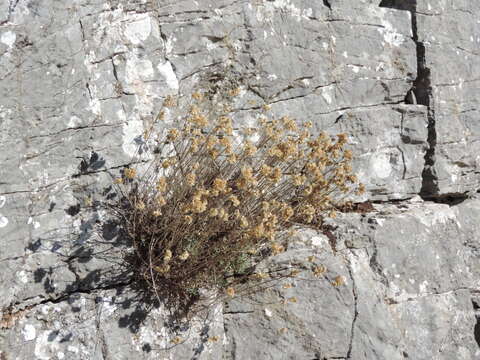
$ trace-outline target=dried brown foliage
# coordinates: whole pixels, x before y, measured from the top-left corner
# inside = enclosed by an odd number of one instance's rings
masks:
[[[287,245],[288,229],[299,223],[321,223],[325,216],[335,216],[335,207],[352,191],[363,192],[363,187],[352,172],[350,164],[352,153],[344,148],[347,142],[347,134],[340,134],[333,138],[325,133],[314,136],[310,133],[310,123],[300,125],[287,116],[277,119],[268,116],[268,107],[257,110],[257,126],[234,128],[228,99],[196,92],[187,105],[179,106],[173,97],[167,98],[157,120],[162,121],[167,114],[177,121],[176,125],[159,134],[151,128],[144,135],[145,142],[155,142],[156,149],[154,157],[146,169],[125,169],[123,176],[115,181],[123,198],[117,209],[129,236],[132,240],[136,256],[135,268],[138,276],[159,299],[172,301],[176,306],[187,305],[198,299],[203,289],[228,297],[256,288],[255,284],[291,274],[281,275],[254,272],[254,265],[266,257],[283,252]],[[230,91],[229,97],[237,96],[240,91]]]

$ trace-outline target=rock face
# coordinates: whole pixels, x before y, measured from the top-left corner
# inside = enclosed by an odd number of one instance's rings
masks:
[[[260,0],[178,1],[156,0],[78,0],[67,2],[48,0],[0,0],[0,359],[9,359],[480,359],[480,197],[480,132],[478,87],[480,76],[480,6],[473,1],[381,0]],[[250,109],[268,102],[274,114],[289,115],[300,121],[313,120],[315,131],[346,132],[356,156],[355,168],[368,192],[356,200],[375,202],[369,212],[341,214],[325,235],[308,229],[302,229],[288,251],[271,260],[275,265],[303,264],[304,271],[290,283],[281,283],[265,293],[212,308],[206,319],[196,318],[188,324],[172,324],[165,309],[148,310],[138,301],[127,271],[118,262],[125,247],[100,204],[111,195],[111,177],[131,161],[141,135],[167,95],[191,92],[195,88],[213,86],[218,82],[243,88],[236,107],[237,121],[248,121]],[[319,277],[312,276],[306,256],[316,253],[315,264],[326,266],[327,272]],[[341,276],[343,284],[331,285]]]

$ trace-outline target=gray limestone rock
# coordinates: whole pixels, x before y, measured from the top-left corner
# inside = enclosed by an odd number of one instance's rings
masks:
[[[168,1],[164,0],[79,0],[67,2],[48,0],[0,0],[0,359],[407,359],[478,359],[480,355],[480,248],[478,240],[480,173],[478,81],[480,6],[472,1],[331,0],[315,1],[285,0]],[[103,206],[112,195],[111,182],[131,161],[144,133],[167,95],[187,94],[198,88],[228,89],[239,86],[242,90],[233,114],[236,124],[251,120],[251,109],[268,103],[274,116],[289,115],[300,122],[312,120],[315,132],[347,133],[356,158],[354,166],[368,192],[355,201],[373,201],[375,209],[343,214],[323,233],[304,228],[287,251],[262,266],[289,266],[293,263],[303,264],[303,273],[289,289],[278,283],[271,291],[222,304],[188,324],[172,324],[165,308],[148,311],[138,298],[128,267],[120,260],[130,251]],[[315,278],[306,259],[312,252],[328,272]],[[332,286],[338,275],[346,284]],[[176,120],[167,116],[165,126]],[[171,343],[179,335],[180,345]]]
[[[278,265],[288,261],[295,263],[304,261],[311,252],[316,255],[316,261],[329,269],[322,278],[316,278],[307,270],[294,281],[295,288],[285,290],[279,285],[268,299],[261,295],[255,297],[254,306],[243,305],[225,314],[229,353],[227,359],[248,359],[252,358],[273,359],[317,358],[368,359],[452,359],[476,359],[479,355],[477,322],[474,304],[479,285],[478,241],[474,234],[478,227],[469,220],[480,216],[480,203],[476,199],[453,208],[448,205],[404,202],[393,205],[375,205],[375,211],[364,214],[345,214],[331,224],[337,228],[327,236],[310,231],[300,232],[299,240],[308,244],[300,249],[296,246],[272,261]],[[334,276],[345,276],[345,285],[337,288],[331,284]],[[280,304],[282,299],[287,299],[294,294],[298,299],[297,303]],[[363,241],[352,248],[350,239],[361,237]],[[274,332],[284,327],[289,330],[284,333]]]

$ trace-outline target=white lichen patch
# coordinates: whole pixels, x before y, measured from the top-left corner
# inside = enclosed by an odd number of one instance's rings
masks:
[[[158,90],[152,80],[157,80],[152,62],[146,59],[142,59],[133,54],[126,55],[125,74],[125,86],[124,90],[135,94],[135,113],[141,116],[150,116],[154,107],[155,103],[158,99]]]
[[[16,35],[15,33],[11,31],[7,31],[0,36],[0,42],[6,45],[10,48],[13,47],[14,44],[16,40]]]
[[[154,331],[151,327],[143,326],[139,329],[138,336],[139,337],[132,337],[133,342],[135,347],[137,351],[141,351],[142,349],[143,344],[147,343],[152,345],[157,343],[159,338],[161,337],[161,333]]]
[[[43,315],[47,315],[50,312],[51,308],[49,305],[46,304],[44,305],[40,308],[40,310]]]
[[[216,43],[212,42],[211,43],[210,41],[206,43],[206,47],[207,51],[211,51],[214,50],[219,47]]]
[[[377,66],[376,65],[375,72],[377,72],[384,71],[384,70],[386,66],[386,64],[384,62],[380,61]]]
[[[420,295],[426,295],[428,292],[428,287],[429,283],[425,280],[423,282],[419,284],[419,291]]]
[[[48,330],[42,332],[40,336],[38,336],[35,345],[35,359],[42,360],[46,360],[55,359],[56,355],[60,349],[58,342],[54,341],[50,341],[49,339],[53,331]]]
[[[272,317],[273,314],[272,311],[267,308],[264,309],[265,316],[269,317],[268,318]]]
[[[397,302],[402,302],[418,297],[418,294],[412,293],[407,292],[405,289],[401,289],[394,281],[389,281],[388,287],[387,290],[387,297],[392,299]]]
[[[360,69],[360,66],[355,65],[351,64],[347,65],[354,73],[358,73]]]
[[[82,123],[82,119],[76,116],[71,116],[69,122],[67,124],[68,127],[72,128],[80,126]]]
[[[24,328],[23,328],[21,332],[23,336],[25,341],[30,341],[35,339],[36,337],[36,330],[34,326],[30,324],[26,324]]]
[[[125,111],[123,109],[119,109],[118,111],[117,109],[116,116],[117,114],[117,119],[121,122],[125,122],[127,118],[126,117]]]
[[[134,45],[139,45],[149,37],[152,31],[152,24],[151,19],[148,14],[134,14],[129,17],[125,26],[124,36]]]
[[[94,115],[100,116],[102,112],[101,109],[101,104],[99,100],[97,99],[90,99],[89,104],[90,102],[90,109]]]
[[[167,85],[170,89],[175,90],[175,91],[179,89],[179,83],[176,75],[173,70],[173,68],[170,62],[166,61],[165,63],[161,64],[158,65],[157,68],[159,72],[163,77],[164,78]]]
[[[24,284],[28,283],[28,278],[27,274],[24,270],[17,272],[17,277],[21,283],[22,282]]]
[[[398,47],[402,45],[405,41],[406,40],[404,35],[400,33],[388,22],[384,20],[382,20],[382,25],[384,26],[377,29],[379,33],[383,36],[385,43],[389,44],[393,46]]]
[[[317,247],[321,247],[325,246],[326,243],[325,238],[318,236],[313,236],[310,240],[312,245]]]
[[[135,141],[136,138],[142,135],[144,131],[143,122],[140,120],[135,120],[131,119],[123,124],[123,138],[122,149],[128,156],[133,157],[136,155],[138,149],[138,145]]]
[[[13,113],[12,109],[1,106],[0,107],[0,120],[2,120],[4,125],[5,124],[6,124],[9,119],[11,118],[11,114]]]
[[[347,256],[350,264],[351,268],[353,274],[372,274],[372,269],[370,265],[370,257],[366,251],[360,251],[354,254],[349,252]],[[370,282],[372,287],[374,286],[371,276],[360,276],[358,280],[363,282],[367,281]],[[345,278],[344,276],[345,283],[348,283]]]
[[[177,40],[172,36],[169,36],[164,44],[165,48],[165,52],[167,56],[168,55],[173,52],[174,42]]]
[[[38,229],[40,226],[40,222],[36,221],[31,217],[29,217],[27,221],[27,222],[28,225],[32,225],[34,229]]]
[[[323,89],[322,87],[321,95],[325,101],[329,104],[333,103],[332,102],[332,93],[331,95],[332,89],[329,87],[324,87]]]
[[[289,0],[275,0],[272,2],[265,2],[260,6],[256,7],[256,18],[259,22],[263,22],[267,19],[272,19],[279,10],[293,17],[296,21],[300,21],[303,19],[309,19],[313,16],[313,12],[312,8],[308,8],[302,9],[298,8]]]
[[[374,175],[378,178],[384,179],[389,177],[392,172],[392,167],[390,161],[390,154],[385,152],[381,152],[373,155],[370,159],[370,167]]]
[[[435,204],[434,208],[426,211],[423,208],[413,212],[412,215],[428,228],[441,224],[445,224],[450,221],[455,222],[460,229],[461,226],[456,216],[454,209],[447,205],[439,204]]]
[[[1,214],[0,215],[0,228],[3,228],[7,226],[9,222],[7,218]]]
[[[116,311],[117,307],[114,300],[113,301],[111,297],[105,297],[104,299],[103,297],[100,319],[105,319],[109,317]],[[86,299],[82,298],[83,301],[84,299],[84,306],[86,303]]]
[[[143,92],[143,88],[137,88],[136,84],[137,85],[143,86],[143,81],[154,80],[154,72],[152,63],[148,60],[144,59],[139,59],[135,57],[129,57],[126,62],[126,69],[125,73],[126,79],[126,83],[134,87],[136,92]]]
[[[0,213],[0,228],[6,227],[8,224],[8,219]],[[1,208],[5,205],[6,201],[6,197],[4,196],[0,196],[0,208]]]
[[[67,348],[67,351],[72,353],[77,354],[79,351],[78,347],[71,345],[70,344]]]

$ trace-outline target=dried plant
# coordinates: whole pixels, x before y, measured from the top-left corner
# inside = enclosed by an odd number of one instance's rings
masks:
[[[176,306],[187,306],[198,300],[203,290],[210,290],[217,295],[216,299],[222,296],[233,297],[243,292],[257,289],[256,285],[283,276],[296,276],[295,271],[280,274],[255,272],[254,265],[266,257],[284,252],[288,244],[289,230],[296,224],[321,223],[325,216],[335,217],[335,208],[353,191],[364,192],[363,187],[352,172],[351,164],[352,152],[344,148],[347,142],[347,134],[340,134],[333,138],[325,133],[315,136],[310,133],[311,123],[299,124],[287,115],[277,120],[268,115],[268,105],[256,111],[257,126],[234,128],[230,107],[231,99],[241,92],[235,88],[223,97],[214,94],[194,92],[186,105],[177,105],[177,99],[167,96],[158,120],[162,121],[167,114],[176,119],[176,125],[159,134],[151,128],[144,133],[144,142],[155,144],[154,156],[145,169],[126,168],[116,182],[122,199],[116,208],[132,241],[136,256],[135,269],[137,276],[160,301],[169,301]]]

